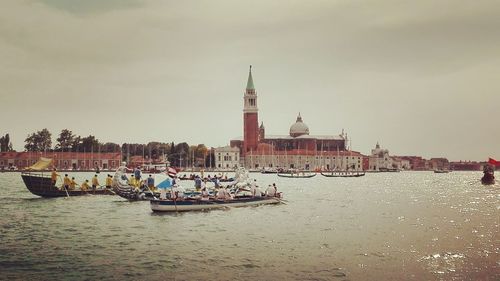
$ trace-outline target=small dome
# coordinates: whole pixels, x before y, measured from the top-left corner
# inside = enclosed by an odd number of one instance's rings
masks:
[[[290,128],[290,136],[295,137],[297,137],[303,135],[309,135],[309,130],[308,126],[304,123],[303,122],[301,117],[299,112],[299,114],[296,121]]]

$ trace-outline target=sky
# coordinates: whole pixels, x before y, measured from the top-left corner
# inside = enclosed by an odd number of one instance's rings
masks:
[[[299,112],[313,135],[337,135],[344,129],[351,139],[352,149],[368,155],[377,142],[392,155],[419,155],[425,157],[446,157],[451,160],[485,160],[489,157],[500,158],[500,1],[423,0],[419,1],[388,0],[366,1],[221,0],[194,1],[122,0],[5,0],[0,11],[0,134],[10,134],[14,149],[22,151],[27,134],[46,128],[53,133],[53,143],[61,130],[67,128],[80,136],[95,135],[101,142],[144,143],[149,141],[203,143],[209,147],[223,146],[243,134],[243,97],[250,64],[258,97],[259,120],[264,122],[266,134],[287,135]]]

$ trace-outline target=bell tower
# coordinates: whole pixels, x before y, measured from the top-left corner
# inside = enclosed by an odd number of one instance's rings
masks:
[[[242,154],[245,155],[250,154],[252,150],[254,150],[257,148],[259,136],[258,116],[257,99],[257,95],[255,89],[251,69],[252,71],[252,66],[250,65],[249,73],[248,78],[246,89],[244,95],[244,107],[243,111],[244,129],[244,136],[243,149]]]

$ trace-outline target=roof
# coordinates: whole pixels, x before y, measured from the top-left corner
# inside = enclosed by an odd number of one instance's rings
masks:
[[[217,152],[239,152],[239,148],[235,147],[227,146],[223,146],[225,147],[220,147],[214,148],[214,151]]]
[[[246,89],[255,90],[252,74],[251,70],[252,66],[250,65],[249,73]]]
[[[266,135],[265,138],[266,140],[275,139],[286,139],[290,140],[295,139],[307,139],[326,140],[345,140],[345,138],[340,135],[303,135],[296,137],[295,138],[288,135]]]

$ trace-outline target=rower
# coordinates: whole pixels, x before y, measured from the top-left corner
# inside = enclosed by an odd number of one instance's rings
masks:
[[[135,188],[136,183],[134,175],[133,174],[129,177],[131,178],[128,180],[129,185],[134,186]]]
[[[276,192],[275,188],[271,185],[270,184],[266,190],[266,196],[270,197],[274,197],[276,196]]]
[[[90,186],[89,185],[89,180],[85,180],[82,184],[81,186],[81,190],[83,191],[87,191],[88,190]]]
[[[252,195],[252,197],[260,197],[262,196],[261,192],[258,187],[258,186],[254,184],[253,186],[252,184],[250,191]]]
[[[216,198],[220,200],[225,200],[227,196],[226,194],[227,190],[226,192],[225,188],[222,187],[218,189],[217,193]]]
[[[96,173],[95,175],[92,179],[92,189],[95,191],[99,185],[98,179],[98,175]]]
[[[63,187],[67,190],[69,189],[71,181],[69,177],[68,178],[68,174],[65,174],[64,178],[63,179]]]
[[[106,180],[106,187],[107,189],[111,189],[112,187],[112,176],[108,174]]]
[[[74,177],[72,177],[69,185],[70,190],[74,190],[75,189],[77,184]]]
[[[53,170],[51,174],[51,180],[53,185],[55,186],[57,179],[58,175],[59,176],[56,171],[56,168],[53,168]]]
[[[203,187],[201,191],[201,200],[204,201],[208,201],[209,199],[209,193],[207,189],[205,188],[207,187]]]

